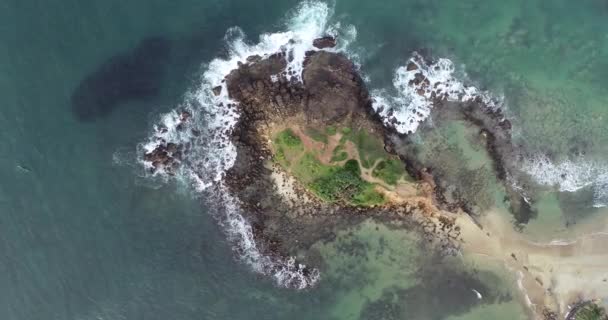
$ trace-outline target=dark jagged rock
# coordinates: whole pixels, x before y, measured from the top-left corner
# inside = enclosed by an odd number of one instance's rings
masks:
[[[90,121],[110,114],[119,104],[133,100],[146,99],[156,96],[159,92],[169,57],[170,45],[166,39],[158,37],[146,38],[132,51],[113,56],[103,63],[92,73],[84,78],[74,91],[71,97],[72,112],[80,121]]]
[[[222,88],[221,86],[217,86],[212,89],[215,96],[219,96],[221,94]]]
[[[313,46],[318,49],[321,49],[332,48],[336,46],[336,40],[334,37],[330,36],[323,36],[325,37],[318,38],[313,41]]]
[[[371,104],[367,91],[352,62],[342,55],[338,55],[321,51],[313,55],[307,59],[303,75],[304,83],[307,89],[308,97],[308,103],[305,111],[307,116],[314,121],[319,121],[325,124],[329,125],[342,120],[349,115],[360,113],[366,113],[369,104]]]
[[[182,153],[189,148],[189,144],[183,145],[165,141],[164,139],[158,138],[158,144],[153,150],[144,154],[143,157],[144,161],[151,163],[150,173],[155,173],[158,171],[163,171],[170,175],[174,174],[175,170],[179,165],[182,157]],[[188,111],[183,111],[179,114],[180,124],[178,124],[178,129],[183,127],[190,120],[192,116]],[[162,134],[167,132],[167,128],[159,127],[157,131]]]

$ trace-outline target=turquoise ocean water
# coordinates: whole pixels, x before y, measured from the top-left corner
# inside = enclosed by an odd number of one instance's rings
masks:
[[[300,292],[281,288],[237,260],[232,246],[214,218],[207,214],[205,199],[185,185],[146,177],[136,159],[136,146],[147,139],[159,116],[181,104],[184,94],[197,87],[206,62],[228,54],[223,36],[230,27],[239,26],[255,44],[259,34],[285,30],[289,15],[297,14],[298,1],[135,0],[131,1],[9,0],[0,3],[0,226],[0,319],[15,320],[60,319],[441,319],[526,319],[507,275],[475,269],[459,261],[435,263],[417,251],[416,239],[406,233],[387,229],[369,222],[350,230],[339,231],[335,242],[316,245],[315,250],[326,260],[319,286]],[[552,163],[542,168],[558,175],[567,173],[577,177],[579,168],[592,166],[597,173],[578,181],[584,188],[573,213],[563,200],[561,209],[538,214],[556,224],[601,213],[601,188],[608,186],[608,124],[608,63],[608,6],[605,1],[525,0],[499,1],[477,0],[451,1],[393,0],[385,1],[339,0],[326,4],[332,13],[329,22],[356,27],[356,39],[348,47],[374,88],[390,87],[394,71],[417,50],[424,49],[454,62],[458,76],[505,99],[508,114],[516,129],[517,141],[540,155],[550,157]],[[84,121],[73,112],[70,98],[80,82],[114,56],[133,51],[144,39],[161,38],[168,47],[168,59],[162,59],[156,94],[123,101],[106,114]],[[487,298],[480,303],[471,289],[483,290]],[[103,86],[90,92],[114,92]]]

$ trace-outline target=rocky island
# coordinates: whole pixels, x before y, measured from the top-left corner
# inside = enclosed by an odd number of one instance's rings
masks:
[[[517,271],[524,301],[535,317],[551,319],[568,314],[569,319],[586,319],[573,315],[581,312],[587,315],[597,311],[593,302],[572,295],[576,290],[551,283],[555,276],[546,263],[547,258],[563,255],[554,245],[545,246],[528,243],[493,215],[482,215],[492,206],[478,197],[485,185],[450,172],[450,158],[420,158],[418,147],[409,135],[394,130],[400,120],[373,106],[373,100],[355,65],[346,56],[331,49],[337,42],[332,36],[314,40],[315,49],[307,52],[299,75],[288,69],[292,57],[282,51],[264,56],[250,56],[224,78],[223,84],[213,88],[213,95],[227,95],[232,102],[220,105],[221,111],[240,115],[234,127],[226,133],[236,150],[236,159],[223,178],[226,187],[238,202],[251,225],[254,239],[262,254],[276,258],[293,257],[308,267],[302,271],[306,275],[321,263],[316,256],[306,253],[315,242],[333,239],[337,228],[355,224],[369,218],[376,219],[394,227],[418,231],[433,254],[441,256],[465,252],[494,258],[504,262],[508,269]],[[521,152],[511,141],[511,124],[500,110],[478,96],[452,102],[438,83],[432,84],[420,69],[425,64],[424,57],[416,56],[404,67],[414,75],[408,84],[418,95],[429,99],[435,105],[430,114],[436,121],[455,120],[464,123],[491,162],[491,170],[504,192],[504,200],[518,223],[526,222],[533,213],[534,199],[512,181],[512,167]],[[144,157],[151,171],[163,170],[170,174],[178,169],[189,146],[161,140],[155,149],[146,151]],[[184,110],[176,118],[178,130],[191,130],[194,137],[201,134],[198,130],[186,128],[193,114]],[[301,278],[293,278],[285,283],[289,287],[302,288]],[[565,305],[578,300],[577,308],[569,313]],[[569,276],[577,271],[556,263]],[[596,281],[601,274],[588,274],[589,281]],[[560,249],[579,246],[576,242]],[[422,132],[435,130],[426,126]]]
[[[369,94],[353,63],[342,54],[323,51],[309,51],[305,60],[301,81],[286,73],[287,57],[280,53],[266,58],[250,57],[248,64],[242,64],[225,78],[230,97],[240,103],[227,107],[240,108],[241,116],[231,137],[238,151],[235,165],[227,171],[226,182],[232,192],[237,195],[250,214],[257,238],[271,254],[291,255],[325,237],[330,237],[336,224],[353,223],[367,217],[398,220],[410,224],[414,220],[425,220],[429,224],[419,224],[435,241],[439,237],[429,234],[440,231],[445,237],[441,240],[446,250],[455,248],[458,230],[449,230],[452,225],[450,218],[442,216],[439,222],[435,205],[432,179],[418,180],[412,177],[396,154],[385,144],[386,128],[374,117]],[[435,223],[442,224],[439,228],[432,227]]]

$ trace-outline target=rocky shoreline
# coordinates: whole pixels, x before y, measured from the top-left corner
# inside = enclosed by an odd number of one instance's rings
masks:
[[[420,162],[403,149],[409,137],[383,125],[379,115],[372,107],[372,99],[354,64],[343,54],[320,50],[306,52],[301,81],[293,74],[286,72],[289,57],[281,52],[266,57],[250,56],[224,79],[225,85],[213,88],[214,95],[220,95],[224,89],[234,103],[221,107],[237,111],[241,116],[229,136],[237,151],[236,163],[226,172],[224,180],[231,193],[235,195],[252,225],[255,238],[265,254],[282,257],[295,255],[320,240],[331,240],[337,228],[354,224],[371,217],[412,229],[419,229],[428,241],[439,245],[443,253],[453,253],[459,248],[459,232],[453,223],[456,213],[461,210],[474,217],[479,213],[471,207],[471,200],[458,195],[458,190],[447,190],[439,168],[434,168]],[[417,180],[420,189],[425,190],[426,201],[416,199],[403,205],[390,204],[376,207],[354,207],[321,201],[310,195],[304,186],[295,183],[296,201],[287,201],[279,194],[273,174],[278,168],[271,166],[273,155],[268,142],[268,127],[286,121],[299,121],[306,125],[323,126],[346,124],[350,127],[364,128],[384,141],[386,152],[400,157],[408,173]],[[510,124],[499,110],[492,110],[483,105],[483,101],[472,101],[454,108],[438,94],[435,98],[434,117],[461,117],[478,127],[487,140],[487,151],[492,156],[499,179],[506,181],[505,157],[513,155],[510,137]],[[146,153],[143,158],[152,164],[150,171],[164,170],[170,174],[179,166],[182,153],[187,146],[161,143],[156,149]],[[336,42],[331,36],[314,40],[315,47],[321,49],[334,47]],[[191,120],[191,114],[184,110],[179,117],[184,124]]]
[[[274,123],[280,123],[287,120],[298,121],[308,125],[323,126],[346,124],[351,127],[365,128],[383,137],[385,128],[373,116],[369,94],[353,63],[343,55],[324,51],[312,51],[307,53],[301,82],[296,81],[295,76],[284,73],[287,57],[278,53],[265,59],[251,57],[248,64],[243,64],[226,77],[228,92],[231,98],[239,102],[241,117],[232,134],[232,141],[236,146],[238,156],[235,164],[226,174],[226,182],[230,189],[242,202],[253,224],[257,240],[266,248],[267,253],[283,256],[292,255],[300,249],[304,250],[317,241],[331,239],[337,227],[351,225],[369,217],[388,220],[396,219],[411,228],[419,228],[427,233],[439,232],[429,225],[422,225],[413,221],[430,215],[436,208],[428,208],[426,203],[414,203],[403,206],[382,206],[371,208],[353,207],[321,201],[310,195],[303,186],[298,186],[297,194],[313,201],[298,200],[295,204],[284,201],[278,193],[276,185],[271,177],[273,170],[268,164],[273,155],[269,148],[266,130]],[[445,233],[444,246],[454,249],[457,244],[457,231]],[[447,229],[448,220],[443,220]]]
[[[484,252],[484,244],[501,244],[502,238],[490,238],[495,231],[482,214],[490,207],[478,198],[483,184],[468,180],[471,170],[454,175],[443,161],[457,161],[448,157],[440,160],[419,158],[414,135],[399,133],[387,123],[373,107],[373,101],[355,65],[343,54],[323,50],[336,46],[335,38],[324,37],[314,40],[315,50],[307,51],[301,75],[287,70],[291,57],[282,51],[265,57],[250,56],[227,75],[220,84],[209,91],[217,97],[229,96],[230,102],[219,104],[219,112],[226,114],[239,114],[238,120],[232,129],[222,129],[222,134],[228,138],[220,144],[232,144],[236,152],[234,164],[223,174],[220,193],[226,190],[236,201],[251,228],[253,239],[260,254],[280,262],[292,256],[297,260],[297,270],[305,276],[315,272],[314,268],[323,265],[322,258],[309,251],[316,242],[334,240],[337,231],[371,218],[392,227],[418,231],[422,236],[421,245],[433,248],[427,252],[441,256],[453,254],[462,249]],[[386,153],[399,158],[413,181],[417,195],[376,205],[364,206],[322,200],[276,162],[277,155],[272,142],[273,127],[326,128],[331,126],[361,130],[382,142]],[[475,142],[487,155],[490,175],[504,190],[505,202],[514,214],[517,223],[525,223],[535,214],[533,208],[534,198],[516,183],[526,183],[515,166],[523,156],[523,149],[513,143],[511,124],[500,109],[479,98],[462,101],[450,101],[445,94],[436,93],[422,73],[417,73],[412,81],[415,88],[430,90],[433,104],[430,115],[434,123],[461,122],[474,137]],[[163,137],[168,128],[158,126],[155,147],[144,151],[143,159],[149,171],[175,175],[187,163],[192,144],[166,141]],[[534,311],[550,320],[555,315],[554,306],[541,301],[548,296],[541,282],[536,283],[527,267],[511,262],[523,271],[537,295],[537,301],[548,309]],[[174,130],[196,137],[203,137],[199,127],[189,125],[197,121],[189,111],[184,110],[173,115]],[[438,128],[426,123],[418,128],[417,134],[431,133]],[[307,287],[301,283],[290,282],[283,285],[299,288]],[[497,259],[506,259],[490,247],[488,255],[497,254]],[[278,263],[269,267],[283,268],[284,264]],[[408,71],[416,71],[415,66],[407,65]],[[300,270],[300,262],[309,266]],[[418,90],[419,95],[428,94]]]

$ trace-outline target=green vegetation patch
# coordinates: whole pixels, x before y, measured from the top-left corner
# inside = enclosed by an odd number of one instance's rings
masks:
[[[377,175],[383,179],[387,179],[394,184],[401,177],[397,164],[387,160],[382,141],[363,130],[354,131],[349,128],[338,128],[331,126],[322,130],[311,128],[306,128],[306,134],[314,140],[327,144],[329,137],[337,134],[339,129],[344,136],[339,145],[334,149],[331,161],[337,164],[330,165],[325,165],[319,161],[315,152],[305,150],[302,140],[290,129],[286,129],[278,133],[273,140],[275,153],[274,158],[276,162],[286,168],[302,183],[308,187],[310,191],[324,201],[342,203],[357,206],[369,206],[383,204],[386,200],[382,194],[375,190],[376,184],[365,181],[361,176],[361,168],[358,160],[350,159],[344,144],[346,140],[352,141],[358,148],[362,161],[361,165],[369,169],[378,159],[383,159],[384,164],[377,171]],[[343,166],[338,164],[345,161]]]
[[[337,131],[336,127],[334,126],[327,126],[325,131],[327,135],[332,136],[336,135]]]
[[[352,131],[352,129],[348,127],[345,127],[341,129],[341,132],[346,135],[350,134]]]
[[[352,197],[352,202],[356,205],[363,206],[382,205],[385,201],[384,196],[375,190],[375,185],[370,183],[366,182],[364,187],[362,191]]]
[[[287,158],[285,152],[285,150],[281,147],[279,147],[275,153],[275,155],[274,156],[276,161],[285,166],[290,166],[290,162]]]
[[[358,161],[350,159],[341,167],[332,167],[327,174],[315,180],[309,184],[310,189],[318,196],[322,199],[329,202],[341,202],[361,206],[369,206],[383,203],[385,198],[374,189],[374,185],[363,180],[360,175],[361,174]]]
[[[604,308],[601,307],[594,303],[589,303],[584,306],[575,313],[574,319],[579,320],[607,320],[608,316]]]
[[[292,148],[302,146],[302,142],[300,138],[290,129],[288,128],[278,133],[276,137],[275,138],[274,142],[279,146],[283,145]]]
[[[379,162],[374,169],[372,173],[373,176],[380,179],[384,181],[390,185],[395,185],[401,178],[407,174],[405,170],[404,165],[399,159],[387,159]]]
[[[307,152],[301,157],[299,162],[295,164],[291,168],[291,170],[296,177],[304,184],[307,185],[320,178],[330,175],[335,168],[335,167],[322,164],[316,157],[313,153]]]
[[[295,159],[300,154],[304,151],[304,147],[302,142],[300,138],[290,129],[286,129],[278,133],[273,140],[274,148],[274,161],[286,167],[291,167],[291,160]]]
[[[340,162],[348,159],[348,153],[344,150],[344,146],[345,145],[341,144],[337,146],[333,151],[331,162]]]
[[[365,130],[345,130],[346,128],[341,130],[344,134],[342,141],[350,140],[356,145],[360,156],[362,166],[365,168],[371,168],[378,159],[385,158],[387,155],[384,149],[384,144],[382,140],[370,134]]]

